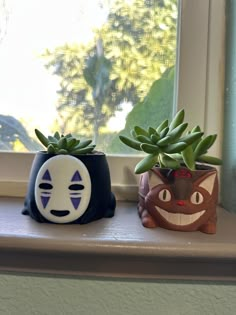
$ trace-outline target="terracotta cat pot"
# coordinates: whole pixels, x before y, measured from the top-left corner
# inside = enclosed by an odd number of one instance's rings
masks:
[[[195,172],[183,167],[177,170],[163,169],[156,167],[141,175],[139,191],[139,203],[138,208],[142,223],[146,227],[150,228],[157,227],[161,227],[172,230],[181,231],[194,231],[198,230],[210,234],[216,233],[216,223],[217,219],[216,212],[216,208],[218,196],[218,183],[217,172],[215,168],[205,166],[201,166]]]
[[[84,224],[105,217],[113,217],[116,204],[115,198],[111,190],[110,174],[106,157],[103,153],[97,152],[80,155],[63,155],[49,154],[45,152],[38,152],[35,157],[31,170],[27,194],[24,205],[23,214],[28,214],[34,219],[39,222],[62,223],[73,223]]]

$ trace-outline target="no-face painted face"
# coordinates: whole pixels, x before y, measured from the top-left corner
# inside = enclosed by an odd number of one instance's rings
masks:
[[[86,210],[90,200],[91,194],[91,180],[87,169],[83,163],[75,157],[63,155],[59,155],[49,159],[43,164],[38,173],[35,184],[35,199],[39,212],[48,220],[55,223],[67,223],[72,222],[79,218]]]

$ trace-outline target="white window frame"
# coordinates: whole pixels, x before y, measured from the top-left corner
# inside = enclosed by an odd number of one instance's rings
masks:
[[[199,125],[204,129],[206,133],[218,133],[218,138],[217,145],[214,146],[213,154],[220,157],[221,155],[223,108],[224,92],[224,44],[225,22],[225,0],[180,0],[179,11],[180,19],[178,37],[179,35],[179,45],[177,55],[177,76],[175,94],[176,106],[175,111],[181,108],[185,108],[187,121],[190,121],[190,126]],[[26,192],[31,165],[35,154],[29,153],[0,152],[0,196],[24,196]],[[133,200],[137,198],[138,177],[133,172],[135,164],[139,161],[139,156],[109,155],[108,160],[110,168],[112,184],[112,188],[118,199],[125,200]]]

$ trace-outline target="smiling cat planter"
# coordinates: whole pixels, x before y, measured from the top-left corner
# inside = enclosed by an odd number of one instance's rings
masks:
[[[42,152],[38,152],[35,157],[31,170],[27,195],[26,195],[23,214],[28,214],[34,219],[39,222],[64,223],[73,223],[84,224],[105,217],[112,217],[114,214],[116,203],[114,196],[111,190],[110,175],[108,165],[105,154],[95,151],[91,148],[90,152],[82,154],[61,154]],[[78,149],[85,149],[80,147]]]
[[[146,130],[136,125],[131,132],[133,139],[125,136],[120,136],[120,141],[134,149],[142,151],[147,154],[135,167],[135,173],[140,175],[139,195],[138,212],[142,222],[143,226],[151,228],[158,227],[179,231],[201,231],[208,234],[212,234],[216,233],[216,209],[218,197],[218,182],[216,169],[205,164],[221,165],[220,159],[207,155],[208,149],[212,146],[216,139],[216,135],[203,136],[204,134],[198,126],[183,135],[188,125],[184,121],[184,110],[180,110],[175,116],[170,124],[165,120],[155,129],[150,127]]]
[[[194,231],[198,230],[213,235],[216,231],[216,210],[218,191],[218,182],[216,169],[212,168],[204,168],[194,171],[189,170],[186,168],[181,168],[177,170],[167,169],[162,169],[155,167],[149,171],[142,174],[140,178],[139,195],[139,203],[138,208],[142,223],[146,227],[163,227],[170,230],[187,231]]]

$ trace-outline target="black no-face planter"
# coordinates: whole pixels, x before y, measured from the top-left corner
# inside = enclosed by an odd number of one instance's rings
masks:
[[[71,223],[84,224],[105,217],[111,217],[114,215],[116,203],[115,198],[111,190],[110,174],[108,165],[105,154],[97,152],[81,155],[61,155],[49,154],[45,152],[38,152],[35,157],[31,170],[27,194],[25,200],[23,214],[28,214],[34,219],[39,222],[62,223]]]

